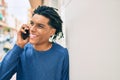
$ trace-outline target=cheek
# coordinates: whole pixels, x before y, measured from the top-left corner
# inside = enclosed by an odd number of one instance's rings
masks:
[[[45,32],[41,32],[43,33],[39,33],[39,37],[36,39],[41,40],[48,40],[50,38],[50,34]]]
[[[45,31],[39,30],[38,34],[41,36],[46,37],[50,37],[51,35],[49,31]]]

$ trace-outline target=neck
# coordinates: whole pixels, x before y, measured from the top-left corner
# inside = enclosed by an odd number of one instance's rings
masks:
[[[34,48],[39,51],[45,51],[49,50],[52,46],[52,43],[50,42],[46,43],[37,45],[33,45]]]

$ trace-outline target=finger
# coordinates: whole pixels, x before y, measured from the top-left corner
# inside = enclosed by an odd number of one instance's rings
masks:
[[[23,24],[21,28],[25,30],[29,30],[29,26],[27,24]]]
[[[26,34],[26,33],[25,29],[22,29],[20,30],[21,32]]]

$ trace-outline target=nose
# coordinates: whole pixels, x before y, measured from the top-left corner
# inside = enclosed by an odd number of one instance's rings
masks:
[[[36,26],[34,25],[32,26],[30,26],[30,31],[36,31]]]

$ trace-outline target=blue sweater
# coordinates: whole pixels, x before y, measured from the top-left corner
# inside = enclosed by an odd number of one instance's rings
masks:
[[[17,73],[17,80],[69,80],[69,61],[68,52],[66,48],[64,48],[58,44],[54,42],[52,48],[46,51],[36,51],[30,43],[26,45],[24,49],[20,48],[19,46],[15,45],[12,50],[9,51],[2,61],[0,65],[0,80],[10,80],[14,73]]]

